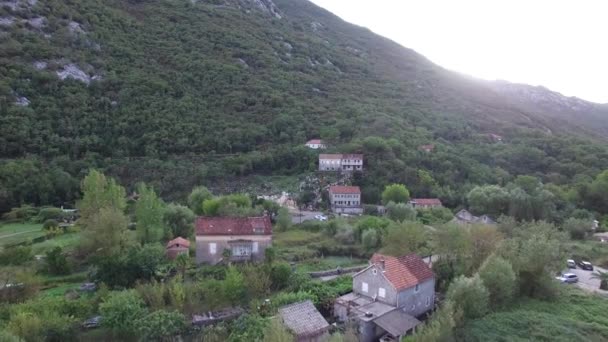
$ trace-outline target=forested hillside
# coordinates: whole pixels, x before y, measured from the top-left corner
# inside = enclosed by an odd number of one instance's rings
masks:
[[[364,201],[373,204],[384,185],[395,182],[407,184],[415,196],[438,196],[451,208],[465,204],[465,194],[476,184],[507,184],[520,174],[532,175],[553,186],[554,195],[586,208],[596,200],[585,197],[594,178],[608,167],[608,108],[563,96],[544,89],[479,81],[442,69],[415,52],[340,19],[304,0],[102,0],[0,0],[0,213],[23,203],[60,205],[72,203],[79,193],[78,183],[89,167],[101,168],[132,188],[135,181],[148,181],[167,198],[186,193],[196,184],[213,185],[248,175],[298,175],[314,170],[316,155],[301,146],[309,138],[320,137],[329,141],[335,150],[365,153],[368,172],[357,180],[364,190]],[[421,144],[436,144],[433,153],[423,153],[417,149]],[[504,142],[494,143],[486,133],[502,134]]]

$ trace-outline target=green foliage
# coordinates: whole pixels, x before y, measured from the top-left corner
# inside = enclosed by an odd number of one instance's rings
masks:
[[[36,220],[38,223],[42,223],[47,221],[48,220],[53,220],[57,221],[61,220],[64,216],[64,214],[61,208],[49,207],[44,207],[46,208],[41,208],[37,215]]]
[[[123,212],[126,207],[125,190],[122,186],[118,185],[114,179],[108,178],[102,173],[96,170],[91,169],[86,177],[83,179],[81,187],[83,194],[82,200],[78,203],[78,207],[80,214],[80,218],[79,222],[88,228],[95,220],[96,216],[100,213],[102,209],[113,210],[117,212]]]
[[[293,336],[286,328],[278,318],[274,318],[276,319],[271,319],[269,324],[264,333],[264,342],[290,342],[295,341]]]
[[[146,316],[146,310],[143,301],[136,292],[132,290],[124,291],[113,292],[106,298],[102,302],[99,307],[100,313],[103,318],[102,325],[110,329],[127,333],[135,333],[138,327],[138,320]]]
[[[241,303],[244,300],[246,293],[245,281],[243,275],[239,272],[237,268],[233,266],[229,266],[226,272],[226,277],[223,283],[223,289],[224,297],[233,305]]]
[[[483,281],[478,277],[468,278],[461,276],[456,278],[449,287],[446,297],[446,299],[454,303],[454,307],[458,310],[462,310],[464,317],[468,319],[472,319],[482,317],[489,311],[489,291],[484,285]]]
[[[192,210],[187,207],[178,204],[172,203],[165,208],[163,215],[163,224],[168,227],[171,235],[171,238],[180,237],[188,238],[194,235],[194,224],[195,216]]]
[[[188,205],[191,210],[197,215],[201,215],[204,213],[203,208],[203,203],[207,200],[212,199],[213,195],[206,187],[202,186],[196,186],[192,191],[188,197]]]
[[[29,246],[17,246],[19,247],[5,248],[0,251],[0,265],[21,265],[33,259],[32,248]]]
[[[55,248],[47,252],[45,261],[46,263],[46,270],[49,274],[54,275],[64,275],[70,273],[70,266],[60,246]]]
[[[387,215],[391,220],[400,222],[405,221],[412,221],[416,220],[417,211],[409,204],[401,203],[389,202],[386,206]]]
[[[286,288],[289,284],[292,273],[291,267],[286,263],[280,263],[272,266],[270,276],[272,283],[273,287],[278,290]]]
[[[94,268],[92,274],[94,279],[104,283],[111,287],[130,287],[138,280],[149,280],[156,276],[157,271],[166,261],[163,246],[155,244],[148,244],[142,247],[135,246],[124,252],[105,256],[101,255],[96,257],[92,260]]]
[[[127,233],[128,218],[121,211],[115,208],[102,208],[100,211],[94,214],[87,219],[87,228],[83,231],[81,239],[81,246],[79,247],[83,253],[107,256],[119,253],[127,247],[130,243]]]
[[[262,341],[264,337],[264,333],[268,324],[268,322],[263,318],[254,314],[245,314],[241,316],[231,324],[231,333],[227,341],[231,342],[248,341]]]
[[[562,225],[563,230],[569,233],[570,237],[575,240],[582,240],[586,238],[587,234],[591,232],[591,228],[593,224],[592,220],[586,219],[579,219],[571,217],[566,220]]]
[[[447,300],[440,309],[435,312],[431,318],[421,329],[417,327],[417,331],[415,335],[406,337],[402,342],[449,342],[454,340],[454,334],[453,329],[455,328],[457,319],[453,303]]]
[[[291,227],[292,223],[292,219],[290,214],[287,208],[282,207],[278,210],[278,214],[276,219],[277,227],[280,231],[284,231]]]
[[[490,256],[481,267],[478,274],[489,292],[490,298],[490,307],[494,309],[500,308],[510,304],[517,290],[517,280],[516,275],[510,263],[507,261],[497,256]]]
[[[43,225],[43,229],[47,230],[51,230],[57,228],[59,224],[55,219],[48,219],[44,221]]]
[[[148,187],[144,183],[140,183],[137,188],[137,190],[139,197],[135,205],[136,228],[137,238],[141,244],[155,242],[159,242],[165,235],[163,223],[164,202],[157,196],[152,187]]]
[[[369,252],[376,250],[376,248],[380,245],[380,241],[381,241],[380,235],[377,230],[370,229],[363,231],[362,240],[362,244],[365,250]]]
[[[435,208],[421,209],[417,209],[417,219],[424,224],[431,225],[435,225],[442,224],[446,223],[452,219],[454,215],[452,213],[448,208],[442,207],[433,207]]]
[[[406,222],[408,221],[398,224],[394,224],[389,227],[387,235],[383,240],[383,244],[382,253],[395,256],[400,256],[409,253],[417,253],[420,255],[428,255],[429,250],[427,245],[429,233],[423,225],[417,222]]]
[[[410,198],[410,194],[408,189],[402,184],[393,184],[386,186],[382,194],[382,202],[387,205],[389,202],[400,203],[404,203],[408,202]]]
[[[148,341],[171,341],[176,336],[180,334],[186,327],[186,321],[184,315],[176,311],[172,312],[162,310],[158,310],[152,312],[141,318],[135,323],[142,339]]]

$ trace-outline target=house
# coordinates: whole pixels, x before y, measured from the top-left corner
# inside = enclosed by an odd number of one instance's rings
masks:
[[[437,198],[413,198],[415,199],[411,199],[409,203],[415,208],[424,209],[442,207],[442,202]]]
[[[340,171],[344,172],[359,171],[363,170],[363,154],[319,154],[319,171]]]
[[[419,146],[419,150],[429,153],[433,151],[435,147],[435,145],[433,144],[429,144],[427,145],[423,145]]]
[[[476,216],[472,214],[466,209],[463,209],[456,213],[454,217],[450,222],[463,225],[470,224],[482,224],[495,225],[496,223],[492,218],[487,215]]]
[[[340,297],[336,301],[334,305],[334,315],[338,321],[344,322],[351,319],[358,327],[360,341],[365,342],[375,341],[386,335],[397,339],[413,331],[421,323],[417,318],[433,310],[435,297],[435,277],[429,266],[419,257],[415,254],[410,254],[398,257],[387,256],[376,253],[371,257],[369,266],[353,276],[353,292]]]
[[[272,226],[269,216],[264,216],[260,217],[198,217],[196,221],[196,260],[197,264],[206,263],[214,265],[220,262],[259,261],[264,259],[266,249],[272,245]]]
[[[167,243],[166,248],[166,257],[172,260],[175,259],[178,255],[182,254],[189,255],[190,241],[181,237],[177,237]]]
[[[285,326],[294,334],[296,342],[318,342],[327,341],[329,338],[329,331],[330,325],[316,308],[310,300],[307,301],[295,303],[279,308],[279,315]]]
[[[330,186],[329,191],[329,199],[332,211],[339,214],[343,213],[348,214],[362,214],[363,210],[361,200],[361,192],[359,186],[339,186]]]
[[[494,142],[501,142],[503,141],[503,137],[499,135],[493,133],[489,133],[485,135],[489,138],[487,139],[489,139]]]
[[[319,139],[313,139],[306,142],[305,146],[306,146],[312,149],[325,149],[326,147],[326,145],[324,141]]]

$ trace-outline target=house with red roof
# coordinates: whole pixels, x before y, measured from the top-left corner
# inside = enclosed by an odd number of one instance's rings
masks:
[[[410,200],[410,203],[414,208],[425,209],[440,207],[442,207],[442,202],[437,198],[414,198]]]
[[[166,256],[171,260],[175,259],[178,255],[183,254],[189,255],[190,241],[181,237],[177,237],[167,243],[166,248]]]
[[[434,308],[435,292],[435,277],[430,267],[417,254],[409,254],[397,257],[375,253],[370,260],[369,266],[357,273],[353,277],[353,292],[338,298],[334,305],[334,316],[340,321],[353,320],[358,324],[359,340],[364,342],[375,341],[384,336],[388,336],[397,339],[410,333],[421,323],[418,319]]]
[[[197,264],[204,263],[214,265],[222,262],[259,261],[263,260],[265,255],[265,250],[272,245],[272,226],[269,215],[260,217],[198,217],[195,224],[196,234],[196,260]]]
[[[344,172],[363,171],[363,154],[319,154],[319,171],[337,171]]]
[[[324,141],[320,139],[312,139],[308,141],[307,141],[305,145],[307,147],[313,149],[325,149],[326,147],[326,145]]]
[[[362,214],[363,212],[361,200],[361,192],[359,186],[342,186],[337,185],[329,187],[329,199],[332,211],[339,214],[345,213],[348,214]]]

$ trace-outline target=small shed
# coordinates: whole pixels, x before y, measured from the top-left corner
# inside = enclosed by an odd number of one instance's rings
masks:
[[[284,324],[295,336],[295,340],[298,342],[318,342],[327,341],[329,338],[329,331],[330,325],[316,308],[310,300],[307,301],[295,303],[279,308],[279,314]]]
[[[181,237],[177,237],[167,243],[166,250],[166,256],[171,260],[175,259],[178,255],[183,254],[189,255],[190,242],[188,240]]]

